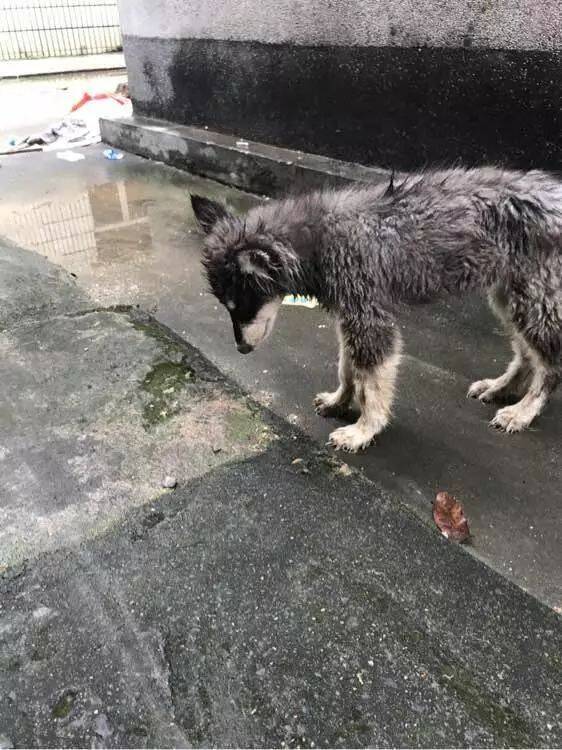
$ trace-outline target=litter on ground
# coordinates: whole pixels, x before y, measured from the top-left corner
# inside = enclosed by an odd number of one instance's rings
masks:
[[[132,104],[129,98],[119,93],[96,93],[92,94],[85,92],[79,100],[71,107],[70,112],[59,121],[51,125],[44,131],[19,140],[16,136],[11,136],[8,143],[9,148],[2,152],[6,154],[40,150],[49,151],[81,147],[101,142],[100,118],[109,118],[113,119],[128,117],[132,115]],[[117,91],[124,91],[121,83]]]
[[[443,535],[450,540],[461,543],[469,539],[470,533],[468,522],[464,514],[464,510],[462,504],[453,496],[446,492],[439,492],[436,496],[433,505],[433,517],[436,524]]]
[[[104,157],[109,160],[120,160],[124,158],[124,153],[113,149],[109,148],[103,151]]]
[[[57,153],[57,158],[70,162],[74,162],[85,159],[85,155],[72,151],[61,151]]]

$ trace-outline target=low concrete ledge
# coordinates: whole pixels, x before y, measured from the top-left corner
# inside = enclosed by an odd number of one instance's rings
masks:
[[[100,119],[102,140],[111,146],[127,151],[254,193],[276,197],[291,192],[298,192],[328,185],[338,186],[357,181],[368,182],[379,182],[388,179],[388,171],[336,160],[330,158],[266,145],[202,129],[177,125],[164,121],[140,117],[116,120]]]

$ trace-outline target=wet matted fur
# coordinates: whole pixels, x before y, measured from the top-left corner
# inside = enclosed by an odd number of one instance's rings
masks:
[[[339,414],[355,396],[362,411],[357,423],[334,430],[329,439],[336,448],[353,451],[364,448],[389,422],[402,343],[395,319],[397,305],[428,301],[444,294],[462,294],[476,289],[485,292],[511,338],[514,357],[506,372],[498,378],[476,381],[467,394],[485,401],[502,400],[510,393],[521,400],[496,412],[491,424],[509,433],[523,430],[540,413],[560,379],[562,324],[562,182],[543,172],[522,173],[491,168],[426,171],[382,187],[361,185],[275,201],[254,208],[244,217],[234,217],[218,203],[193,195],[193,210],[207,235],[203,261],[212,291],[230,313],[239,350],[246,354],[269,335],[284,294],[312,295],[336,317],[340,342],[339,387],[335,392],[318,394],[315,405],[321,415]]]

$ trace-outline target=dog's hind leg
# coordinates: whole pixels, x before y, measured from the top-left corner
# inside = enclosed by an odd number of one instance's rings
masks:
[[[354,395],[354,381],[352,360],[344,339],[340,324],[338,323],[337,328],[337,332],[339,344],[339,364],[338,368],[339,384],[337,391],[319,393],[314,400],[314,405],[317,413],[322,416],[327,417],[340,415],[347,410]]]
[[[495,288],[489,295],[489,305],[503,325],[507,333],[511,334],[511,342],[514,356],[507,368],[505,373],[496,378],[483,379],[472,383],[466,396],[470,398],[476,398],[485,403],[493,401],[505,401],[514,396],[521,397],[526,393],[532,376],[532,362],[528,347],[523,340],[517,333],[507,307],[508,303],[506,294]]]
[[[533,372],[528,391],[518,403],[499,409],[492,420],[491,425],[509,433],[521,431],[529,426],[534,419],[542,412],[551,394],[556,388],[560,380],[560,374],[558,370],[543,359],[539,351],[534,351]]]
[[[491,425],[509,433],[520,431],[528,427],[544,408],[552,392],[556,389],[561,376],[562,322],[562,295],[559,289],[549,289],[546,285],[542,286],[535,281],[534,286],[521,285],[513,300],[513,310],[519,337],[532,367],[532,375],[528,389],[522,399],[517,403],[499,410],[491,421]]]
[[[353,356],[356,395],[361,411],[358,421],[354,424],[340,428],[331,433],[329,441],[335,448],[351,452],[356,452],[368,446],[372,441],[386,426],[390,419],[398,365],[400,360],[402,345],[401,338],[396,330],[391,337],[389,346],[385,354],[379,357],[379,362],[370,367],[364,365],[360,358]]]

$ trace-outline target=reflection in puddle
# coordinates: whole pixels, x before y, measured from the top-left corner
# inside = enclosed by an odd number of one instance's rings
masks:
[[[81,193],[71,200],[34,203],[19,211],[13,211],[2,219],[2,234],[22,247],[35,251],[72,271],[93,270],[99,264],[117,263],[130,260],[132,255],[146,254],[153,244],[148,210],[151,204],[145,194],[147,187],[139,183],[128,183],[122,181],[94,186]]]
[[[54,198],[45,199],[45,189],[34,172],[32,183],[17,188],[14,195],[2,195],[0,202],[0,236],[5,236],[19,246],[39,253],[77,276],[78,283],[96,305],[135,304],[151,311],[176,308],[181,305],[208,305],[214,311],[216,300],[207,296],[201,265],[201,236],[189,206],[188,193],[196,191],[226,203],[234,210],[243,211],[256,202],[254,198],[229,190],[218,184],[198,181],[191,176],[141,162],[142,174],[137,174],[134,162],[125,180],[121,174],[114,180],[92,185],[79,176],[62,176],[54,184]],[[183,331],[187,314],[182,311],[179,332]]]

